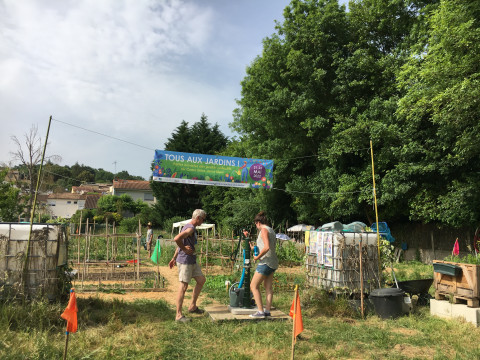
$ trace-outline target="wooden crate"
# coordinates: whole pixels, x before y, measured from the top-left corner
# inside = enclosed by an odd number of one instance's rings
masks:
[[[450,295],[455,303],[460,303],[464,299],[469,307],[478,307],[480,298],[480,265],[450,262],[434,260],[433,262],[434,268],[435,299],[444,299],[446,295]],[[452,270],[452,272],[446,271],[449,266]],[[459,267],[462,271],[457,271]]]

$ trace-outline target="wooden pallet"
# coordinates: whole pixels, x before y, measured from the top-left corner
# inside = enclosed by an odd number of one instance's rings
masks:
[[[480,307],[480,299],[476,298],[471,298],[463,297],[451,294],[439,292],[440,291],[436,291],[435,294],[435,299],[438,300],[450,300],[451,298],[452,303],[457,304],[465,304],[469,307],[474,308]]]

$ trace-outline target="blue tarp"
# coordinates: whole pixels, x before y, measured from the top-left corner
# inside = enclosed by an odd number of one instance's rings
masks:
[[[391,234],[391,232],[386,222],[379,222],[378,224],[379,234],[383,236],[391,243],[392,243],[396,240],[395,239]],[[373,223],[371,226],[372,231],[375,232],[377,231],[377,227],[376,223]]]

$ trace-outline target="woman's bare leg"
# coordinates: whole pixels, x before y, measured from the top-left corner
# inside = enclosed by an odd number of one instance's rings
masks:
[[[250,288],[255,300],[256,304],[258,308],[258,311],[263,312],[263,304],[261,295],[259,287],[261,283],[265,280],[266,276],[261,274],[257,272],[255,272],[250,284]]]

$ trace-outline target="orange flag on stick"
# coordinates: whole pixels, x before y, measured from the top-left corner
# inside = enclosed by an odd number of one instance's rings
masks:
[[[77,330],[77,314],[78,310],[76,302],[76,298],[75,294],[74,289],[70,289],[70,298],[67,306],[65,310],[61,315],[61,318],[67,320],[67,333],[75,333]]]
[[[459,254],[459,247],[458,238],[457,238],[454,244],[453,251],[454,252],[452,252],[454,256],[458,256]]]
[[[303,325],[303,321],[301,311],[300,301],[298,289],[298,285],[296,285],[295,292],[295,296],[290,309],[289,316],[292,317],[294,324],[294,334],[295,340],[296,342],[296,337],[304,330]]]

